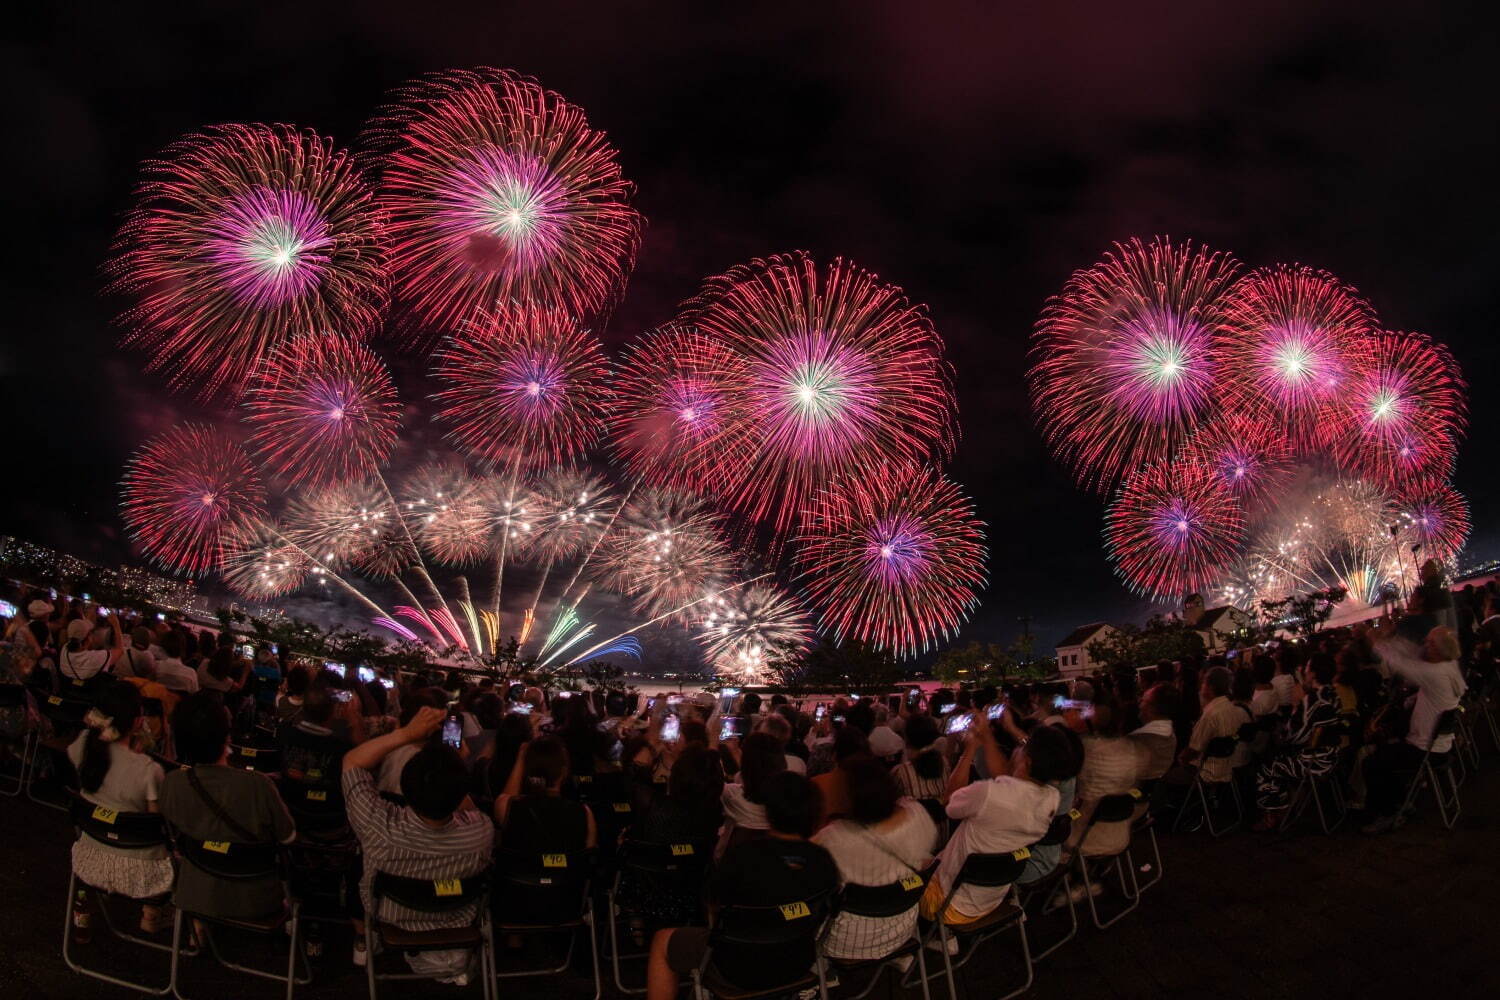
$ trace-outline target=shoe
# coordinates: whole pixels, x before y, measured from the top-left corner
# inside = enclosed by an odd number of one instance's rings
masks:
[[[1368,835],[1376,835],[1384,833],[1392,829],[1396,824],[1396,818],[1393,816],[1382,816],[1370,823],[1365,825],[1361,828],[1361,832]]]
[[[358,968],[362,968],[366,967],[368,959],[367,951],[364,939],[356,939],[354,943],[352,959],[353,965]]]
[[[309,959],[316,959],[321,958],[324,952],[324,945],[322,939],[306,938],[303,942],[304,955]],[[356,958],[356,964],[361,964]]]
[[[954,956],[958,955],[960,949],[959,940],[955,937],[949,937],[946,942],[946,948],[948,956]],[[926,943],[926,947],[932,950],[940,952],[944,950],[944,943],[941,937],[934,937]]]
[[[903,974],[910,970],[914,962],[914,955],[907,954],[900,956],[894,960],[893,964],[898,971]]]
[[[437,982],[444,984],[462,987],[466,987],[469,983],[469,974],[466,972],[453,977],[437,979]]]
[[[1090,884],[1086,887],[1081,883],[1072,886],[1068,898],[1073,903],[1082,903],[1090,896],[1100,896],[1103,891],[1103,885],[1095,882]]]

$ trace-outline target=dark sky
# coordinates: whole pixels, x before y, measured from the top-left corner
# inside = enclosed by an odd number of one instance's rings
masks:
[[[1500,265],[1493,30],[1470,18],[1479,5],[1347,3],[1066,3],[761,2],[333,3],[33,5],[30,26],[3,46],[10,138],[8,331],[0,347],[0,404],[12,437],[0,529],[100,559],[121,556],[115,486],[126,457],[145,435],[193,411],[116,348],[98,270],[142,160],[185,132],[222,121],[292,121],[349,143],[384,91],[424,71],[484,64],[517,68],[582,105],[616,145],[650,226],[625,300],[603,333],[612,348],[666,318],[702,277],[754,256],[798,248],[856,259],[928,304],[957,371],[963,439],[954,469],[990,525],[992,586],[965,637],[1011,640],[1024,613],[1048,642],[1079,622],[1145,612],[1114,580],[1098,541],[1102,507],[1049,459],[1029,418],[1023,378],[1029,329],[1046,297],[1117,239],[1162,232],[1232,251],[1250,266],[1295,260],[1333,271],[1368,295],[1389,328],[1423,330],[1450,344],[1472,383],[1472,430],[1460,454],[1456,484],[1473,502],[1476,551],[1500,556],[1494,434],[1500,409],[1489,389],[1500,364],[1493,305]]]

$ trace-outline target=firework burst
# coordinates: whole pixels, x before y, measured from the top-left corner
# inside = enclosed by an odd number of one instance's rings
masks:
[[[1471,527],[1468,505],[1464,497],[1450,486],[1441,486],[1415,495],[1412,499],[1396,502],[1395,508],[1402,523],[1402,534],[1409,544],[1419,545],[1422,558],[1431,558],[1443,562],[1451,560],[1462,550]]]
[[[439,419],[451,425],[450,438],[465,455],[502,469],[532,469],[560,464],[586,452],[600,437],[610,406],[607,363],[598,341],[561,312],[532,306],[507,306],[483,313],[443,346],[437,357],[435,376],[443,388],[435,396]]]
[[[718,674],[745,683],[762,681],[767,658],[779,647],[803,648],[810,642],[812,631],[809,616],[797,601],[773,584],[752,584],[712,598],[697,607],[697,638]]]
[[[1104,490],[1141,466],[1170,458],[1215,407],[1214,385],[1218,370],[1213,351],[1214,334],[1224,322],[1227,299],[1238,265],[1227,255],[1158,238],[1147,245],[1138,240],[1119,245],[1094,267],[1074,274],[1038,320],[1032,349],[1035,360],[1028,374],[1034,408],[1052,451],[1073,467],[1081,483]]]
[[[955,484],[933,470],[870,469],[865,475],[842,478],[818,493],[802,515],[796,559],[799,580],[824,629],[840,640],[857,639],[905,656],[926,649],[939,638],[953,633],[970,613],[985,582],[983,527],[973,514],[972,505]]]
[[[259,477],[244,450],[221,432],[195,425],[181,425],[151,439],[131,458],[123,480],[122,512],[127,530],[143,554],[167,569],[196,575],[210,571],[219,564],[227,534],[264,516],[265,496]]]
[[[287,537],[324,565],[335,566],[361,563],[385,540],[400,533],[400,527],[383,488],[371,482],[359,481],[303,492],[292,497],[286,512]]]
[[[1238,498],[1247,503],[1268,494],[1284,481],[1291,470],[1291,451],[1280,429],[1260,419],[1244,416],[1227,416],[1203,426],[1193,435],[1179,460],[1204,465]]]
[[[606,586],[631,597],[638,611],[653,618],[721,589],[733,568],[730,550],[722,537],[720,520],[701,500],[685,492],[656,488],[639,489],[620,512],[603,547],[598,577]]]
[[[1215,471],[1198,464],[1150,465],[1129,477],[1106,515],[1106,544],[1121,576],[1133,591],[1156,597],[1179,597],[1214,584],[1233,560],[1244,538],[1245,518],[1241,504]]]
[[[387,302],[382,215],[349,156],[318,135],[284,126],[225,125],[180,140],[147,166],[132,210],[117,237],[108,269],[115,277],[111,287],[137,303],[120,318],[130,331],[124,341],[152,354],[147,368],[168,370],[173,389],[194,389],[201,398],[238,395],[246,374],[280,344],[297,332],[330,330],[360,339],[380,324]]]
[[[634,261],[642,220],[629,203],[633,192],[603,134],[590,128],[582,110],[525,78],[503,70],[481,69],[440,73],[401,87],[371,124],[365,137],[381,161],[381,198],[391,211],[392,270],[398,299],[411,309],[417,322],[408,325],[412,346],[429,344],[428,333],[453,333],[473,314],[498,302],[520,301],[590,316],[615,299]]]
[[[618,502],[613,490],[604,479],[584,469],[566,467],[549,471],[538,478],[531,491],[535,528],[531,551],[548,563],[581,557],[599,540],[610,521]]]
[[[401,409],[391,377],[379,358],[361,343],[335,335],[307,335],[294,338],[277,348],[250,377],[245,396],[246,419],[253,429],[250,446],[257,452],[270,476],[295,483],[317,486],[374,476],[396,445]]]
[[[294,591],[303,584],[314,565],[302,550],[288,541],[275,525],[257,522],[240,526],[226,533],[221,548],[219,574],[226,584],[246,598],[260,600],[278,597]]]
[[[477,562],[488,554],[491,546],[492,523],[485,490],[460,464],[439,462],[424,466],[402,482],[400,507],[415,540],[437,562],[452,565],[465,565]]]

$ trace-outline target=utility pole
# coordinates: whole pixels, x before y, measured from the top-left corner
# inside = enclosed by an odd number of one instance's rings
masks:
[[[1026,654],[1026,664],[1029,665],[1032,658],[1032,652],[1030,640],[1031,636],[1029,629],[1030,622],[1033,620],[1033,616],[1029,614],[1024,614],[1017,617],[1017,621],[1021,623],[1023,628],[1022,639],[1022,644]]]

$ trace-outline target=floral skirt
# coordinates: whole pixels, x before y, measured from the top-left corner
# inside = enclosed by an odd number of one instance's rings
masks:
[[[1263,810],[1278,810],[1289,807],[1292,793],[1305,776],[1322,777],[1332,772],[1337,765],[1339,752],[1336,747],[1304,749],[1292,754],[1278,757],[1262,765],[1257,774],[1257,804]]]
[[[154,858],[128,854],[109,848],[87,837],[82,837],[74,843],[72,850],[73,870],[80,880],[97,889],[139,899],[148,899],[171,893],[174,881],[174,867],[170,857]]]

